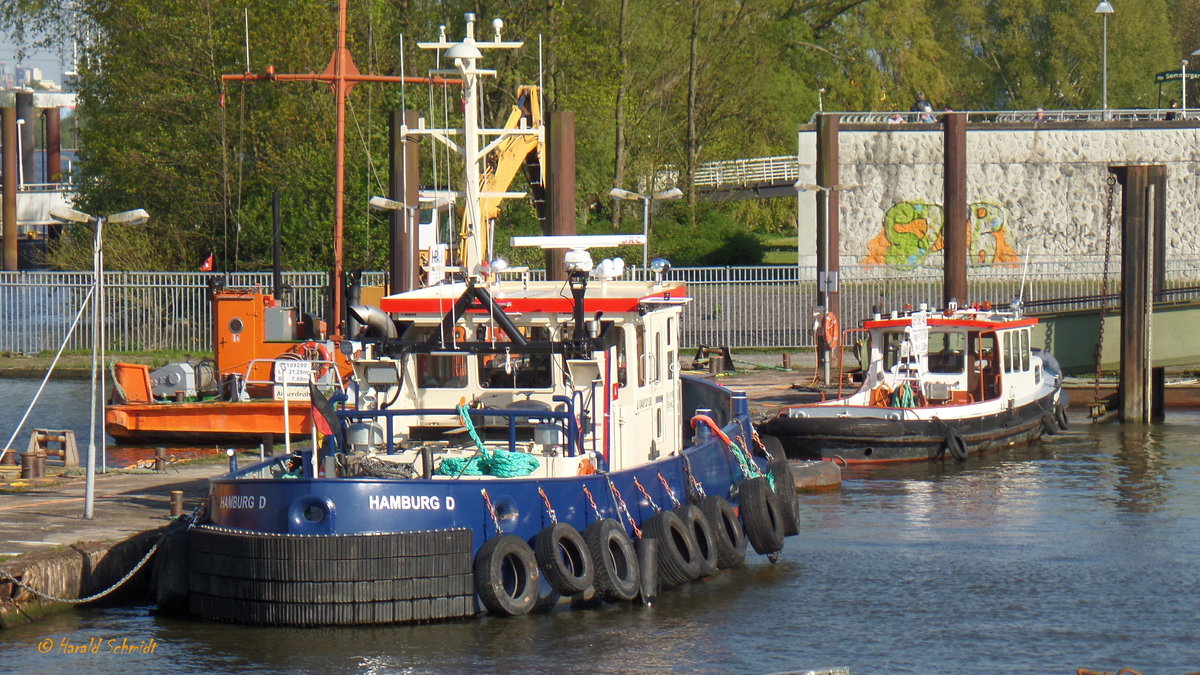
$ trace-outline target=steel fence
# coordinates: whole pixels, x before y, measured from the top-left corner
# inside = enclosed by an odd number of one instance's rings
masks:
[[[693,300],[683,319],[681,343],[687,347],[788,348],[813,346],[814,313],[819,309],[815,267],[788,266],[678,268],[670,272],[671,278],[687,282]],[[107,272],[105,276],[105,325],[109,351],[175,350],[206,354],[212,347],[211,284],[219,280],[231,288],[271,288],[270,272],[232,274],[145,272]],[[0,272],[0,352],[35,353],[59,348],[93,281],[90,272]],[[1022,265],[972,267],[968,273],[968,298],[958,299],[961,304],[986,301],[1005,306],[1018,296],[1038,311],[1097,307],[1104,278],[1101,256],[1030,262]],[[886,311],[927,303],[941,305],[943,276],[940,266],[900,270],[883,265],[842,265],[839,290],[842,327],[856,326],[871,314],[873,304]],[[325,316],[327,274],[320,272],[287,272],[282,277],[300,313]],[[1166,287],[1175,299],[1193,299],[1200,295],[1200,258],[1176,258],[1166,263]],[[85,312],[66,349],[85,350],[91,346],[91,314]],[[1109,262],[1108,294],[1119,293],[1120,257]],[[370,271],[362,276],[363,285],[382,285],[385,274]]]

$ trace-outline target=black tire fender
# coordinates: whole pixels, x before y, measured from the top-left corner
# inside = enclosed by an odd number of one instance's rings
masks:
[[[1061,431],[1067,431],[1069,428],[1069,419],[1066,406],[1061,403],[1056,404],[1055,414],[1055,418]]]
[[[536,559],[544,577],[551,587],[563,595],[569,596],[581,593],[593,585],[594,575],[594,567],[592,557],[582,536],[576,528],[566,523],[559,522],[546,527],[534,538],[534,550]]]
[[[675,512],[668,510],[660,510],[642,523],[641,527],[644,537],[658,540],[658,566],[660,582],[666,586],[678,586],[697,578],[700,573],[700,568],[698,546],[691,532]]]
[[[505,534],[490,539],[481,546],[476,556],[473,570],[475,578],[476,591],[485,607],[493,614],[508,616],[519,616],[529,612],[537,600],[540,575],[534,552],[523,539],[515,535]]]
[[[738,497],[742,521],[748,541],[757,553],[768,554],[779,551],[783,548],[784,531],[782,510],[783,506],[778,495],[773,490],[765,477],[758,477],[742,481],[739,485]]]
[[[587,527],[582,534],[594,564],[594,574],[593,585],[599,598],[609,602],[619,602],[632,600],[640,589],[640,577],[637,557],[631,540],[619,522],[613,519],[607,518],[598,521]]]
[[[712,525],[699,506],[692,504],[684,504],[675,509],[685,528],[690,532],[697,547],[698,578],[710,577],[718,571],[718,559],[716,536]]]
[[[768,465],[768,470],[774,480],[773,490],[779,495],[783,508],[782,512],[784,531],[784,536],[793,536],[799,534],[799,503],[797,498],[794,475],[790,463],[785,459],[771,461]]]
[[[700,507],[713,527],[717,553],[717,564],[719,569],[729,569],[743,564],[746,555],[747,543],[745,533],[732,505],[722,497],[714,495],[704,498],[700,503]]]
[[[949,451],[957,460],[962,461],[967,459],[968,455],[968,450],[965,442],[953,427],[947,427],[944,443],[944,448]]]

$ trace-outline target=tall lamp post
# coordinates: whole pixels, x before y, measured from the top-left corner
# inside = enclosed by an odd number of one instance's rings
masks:
[[[23,189],[24,183],[24,179],[23,168],[24,164],[22,144],[23,127],[27,121],[23,118],[16,119],[17,129],[16,141],[17,157],[17,184],[18,190]]]
[[[829,192],[846,192],[855,190],[863,186],[856,184],[838,184],[831,186],[823,186],[815,184],[797,182],[794,186],[798,192],[817,191],[823,200],[821,228],[821,236],[826,245],[822,248],[820,269],[824,272],[817,280],[818,302],[820,307],[825,308],[829,306],[829,293],[837,291],[837,281],[836,274],[830,272],[829,227]],[[830,364],[829,359],[830,345],[822,339],[822,343],[823,381],[827,387],[830,382]]]
[[[97,420],[97,408],[103,411],[103,399],[98,400],[97,379],[98,370],[101,377],[99,391],[101,398],[104,390],[103,371],[99,366],[105,358],[104,304],[102,235],[104,223],[138,225],[148,222],[149,214],[142,208],[99,217],[65,207],[57,206],[50,209],[50,216],[63,222],[95,225],[95,233],[93,255],[93,279],[94,297],[92,310],[93,330],[91,369],[91,391],[89,400],[91,410],[85,493],[85,505],[84,518],[93,518]],[[99,432],[102,453],[106,453],[106,436],[102,426]]]
[[[671,201],[680,199],[684,194],[677,186],[649,195],[645,195],[615,187],[609,193],[610,198],[627,201],[643,201],[643,236],[647,239],[643,243],[643,269],[647,269],[648,249],[648,237],[650,206],[651,201]]]
[[[1102,107],[1106,120],[1108,116],[1107,89],[1107,16],[1115,12],[1109,0],[1100,0],[1094,12],[1102,16]]]

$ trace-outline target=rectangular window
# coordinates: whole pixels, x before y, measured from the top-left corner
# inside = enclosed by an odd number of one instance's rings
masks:
[[[553,386],[552,354],[546,353],[514,353],[510,351],[477,355],[479,382],[482,387],[496,389],[546,389]],[[519,327],[520,332],[531,342],[544,342],[550,339],[550,330],[545,327]],[[497,341],[497,348],[503,348],[506,344]]]
[[[1019,352],[1021,368],[1021,372],[1029,372],[1031,363],[1030,354],[1030,329],[1022,329],[1020,332],[1020,337]]]
[[[962,374],[965,369],[965,354],[967,342],[966,333],[954,332],[949,333],[933,332],[929,336],[928,348],[929,372],[940,374]]]
[[[418,386],[425,388],[461,388],[467,385],[466,355],[456,354],[417,354],[416,359],[416,375]]]
[[[883,340],[882,351],[885,370],[891,370],[899,363],[901,354],[901,347],[905,338],[904,332],[888,332],[883,334]]]

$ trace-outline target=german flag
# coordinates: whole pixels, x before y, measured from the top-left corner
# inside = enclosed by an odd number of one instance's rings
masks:
[[[342,424],[336,413],[335,404],[324,396],[316,385],[310,384],[311,417],[316,430],[326,437],[333,436],[336,442],[338,450],[344,448],[344,437]]]

